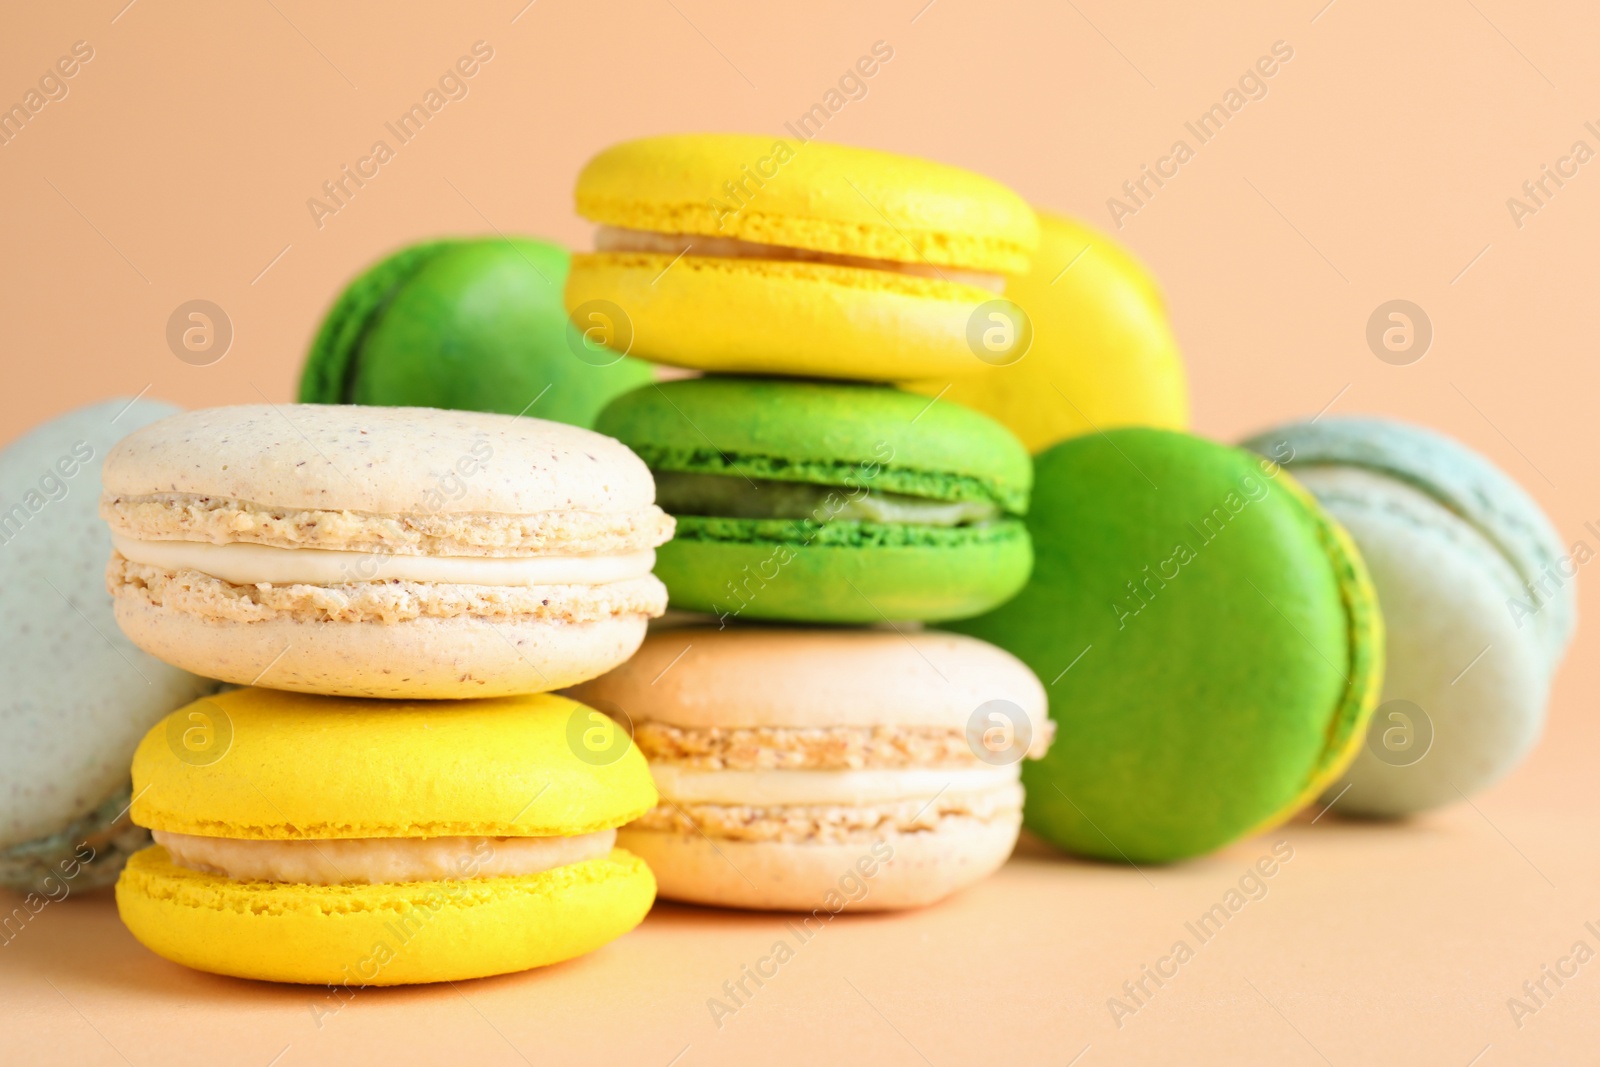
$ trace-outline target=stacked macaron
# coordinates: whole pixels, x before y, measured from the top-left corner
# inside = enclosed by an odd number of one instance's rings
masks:
[[[546,691],[586,680],[627,659],[666,604],[652,550],[672,533],[643,462],[615,441],[578,427],[507,415],[415,408],[257,405],[174,414],[128,436],[106,456],[100,509],[114,546],[105,576],[121,631],[145,652],[182,668],[249,688],[189,704],[149,730],[134,759],[132,821],[154,832],[157,844],[133,857],[118,884],[118,908],[134,935],[163,956],[205,970],[271,980],[368,985],[470,978],[542,965],[591,950],[640,922],[654,894],[648,868],[613,845],[616,828],[653,807],[656,797],[643,758],[608,742],[619,736],[609,718]]]
[[[814,909],[856,862],[889,869],[866,908],[927,904],[990,872],[1011,852],[1020,820],[1019,760],[1042,755],[1050,741],[1041,688],[1020,661],[980,642],[917,634],[918,624],[969,617],[1001,605],[1025,584],[1034,558],[1025,522],[1033,471],[1025,446],[988,415],[882,383],[980,371],[970,332],[995,312],[1006,276],[1027,271],[1039,229],[1029,206],[1000,184],[959,169],[874,151],[753,136],[662,136],[616,145],[591,160],[577,180],[577,211],[599,225],[594,253],[575,255],[564,299],[583,336],[643,359],[711,374],[641,387],[612,400],[595,422],[648,463],[678,534],[657,560],[673,608],[716,615],[716,625],[653,634],[636,661],[580,691],[610,713],[636,724],[663,802],[623,834],[653,863],[665,897],[740,907]],[[890,627],[883,631],[750,628],[761,621]]]

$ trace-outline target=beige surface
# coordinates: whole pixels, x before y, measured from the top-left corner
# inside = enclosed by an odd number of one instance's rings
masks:
[[[303,350],[328,301],[351,274],[395,244],[435,233],[504,230],[588,242],[569,198],[577,168],[601,146],[635,135],[700,128],[783,132],[881,39],[895,54],[824,127],[824,139],[926,155],[990,173],[1035,201],[1114,227],[1105,202],[1184,137],[1195,151],[1118,232],[1161,277],[1189,364],[1197,427],[1225,438],[1324,408],[1424,420],[1486,452],[1546,503],[1564,537],[1600,547],[1600,472],[1594,462],[1594,240],[1600,229],[1600,172],[1591,161],[1516,221],[1506,201],[1583,141],[1600,149],[1600,75],[1591,56],[1600,14],[1575,0],[1523,6],[1506,0],[1193,5],[904,3],[773,9],[704,0],[599,4],[491,3],[432,6],[416,17],[293,1],[211,6],[112,2],[19,8],[0,37],[0,103],[14,101],[81,38],[95,55],[0,153],[0,311],[5,347],[0,439],[89,400],[142,391],[192,406],[289,400]],[[1137,872],[1031,857],[927,913],[835,920],[717,1030],[705,1002],[771,950],[783,920],[663,906],[636,932],[592,957],[542,973],[438,989],[363,992],[335,1015],[309,992],[189,974],[138,949],[101,898],[52,904],[0,953],[0,1062],[162,1063],[465,1062],[799,1062],[923,1063],[949,1064],[1014,1059],[1080,1066],[1167,1061],[1281,1064],[1545,1064],[1592,1060],[1600,1027],[1600,963],[1590,962],[1518,1030],[1506,1001],[1600,926],[1594,697],[1600,674],[1594,627],[1585,623],[1556,688],[1549,732],[1529,764],[1484,797],[1404,828],[1291,825],[1295,858],[1119,1032],[1105,1003],[1271,849],[1261,840],[1174,870]],[[318,229],[306,204],[481,38],[495,50],[451,101]],[[175,307],[198,297],[224,306],[236,333],[225,359],[199,367],[173,357],[164,332]],[[1379,361],[1364,340],[1371,312],[1391,298],[1417,301],[1435,326],[1427,357],[1407,367]],[[1281,39],[1295,49],[1254,99],[1203,145],[1187,129]]]

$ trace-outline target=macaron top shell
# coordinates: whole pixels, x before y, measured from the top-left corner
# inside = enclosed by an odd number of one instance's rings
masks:
[[[107,497],[140,497],[168,494],[204,496],[277,507],[393,514],[427,509],[440,514],[518,514],[578,510],[610,515],[650,507],[655,489],[646,465],[617,441],[585,429],[537,419],[478,412],[315,404],[311,405],[245,405],[188,412],[165,419],[128,436],[107,457],[103,481]],[[460,464],[475,460],[471,476],[460,475]]]
[[[1282,426],[1262,433],[1245,442],[1246,446],[1292,469],[1341,466],[1369,470],[1398,480],[1429,496],[1473,527],[1500,551],[1523,583],[1522,593],[1538,609],[1531,619],[1551,666],[1560,661],[1576,625],[1576,587],[1571,581],[1543,582],[1566,552],[1556,530],[1537,503],[1520,485],[1479,454],[1440,433],[1402,422],[1376,418],[1338,417]]]
[[[97,514],[100,463],[116,441],[131,430],[179,410],[158,402],[118,399],[71,411],[31,431],[0,453],[0,607],[0,737],[0,849],[62,831],[128,784],[128,757],[150,724],[214,684],[164,663],[137,648],[116,628],[103,578],[112,542]]]
[[[573,695],[613,704],[636,721],[649,721],[687,728],[900,726],[966,729],[974,710],[992,700],[1005,700],[1015,705],[1036,725],[1046,721],[1046,693],[1036,677],[1020,660],[999,648],[965,636],[930,631],[906,632],[858,629],[760,627],[717,628],[708,626],[663,629],[650,635],[634,658],[601,678],[574,688]]]
[[[1035,500],[1028,521],[1037,556],[1032,579],[1005,607],[950,627],[993,642],[1017,654],[1046,682],[1058,738],[1048,757],[1024,768],[1030,827],[1068,850],[1134,862],[1171,860],[1206,852],[1288,816],[1342,770],[1357,749],[1381,683],[1382,627],[1366,570],[1345,535],[1285,473],[1245,452],[1186,435],[1150,429],[1122,429],[1067,440],[1037,457]]]
[[[1037,223],[1027,202],[998,182],[959,168],[875,150],[754,135],[700,134],[649,137],[612,146],[590,160],[578,177],[575,202],[580,216],[608,225],[663,233],[712,235],[824,253],[1007,273],[1025,272],[1038,241]],[[734,195],[735,184],[752,192]]]
[[[715,376],[646,386],[619,397],[601,413],[596,429],[617,436],[656,470],[711,473],[828,485],[855,485],[941,500],[990,500],[1014,515],[1026,511],[1033,469],[1025,449],[1004,427],[986,416],[954,404],[939,402],[889,387],[849,383]]]
[[[456,241],[442,240],[417,244],[403,249],[382,260],[352,281],[336,300],[324,319],[313,342],[299,387],[299,401],[307,403],[337,403],[349,400],[348,394],[356,368],[362,340],[395,292],[442,252],[458,245]]]
[[[631,744],[611,763],[584,757],[584,731],[617,729],[605,717],[566,698],[547,694],[474,700],[410,702],[322,697],[248,687],[197,701],[152,728],[139,745],[133,761],[133,821],[150,829],[253,840],[465,836],[568,836],[616,827],[650,809],[658,799],[643,758]],[[187,730],[202,730],[195,745],[184,740]]]

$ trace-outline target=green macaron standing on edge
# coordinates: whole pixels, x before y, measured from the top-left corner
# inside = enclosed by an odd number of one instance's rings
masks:
[[[1341,773],[1360,747],[1382,680],[1383,631],[1367,570],[1349,537],[1290,476],[1267,459],[1185,434],[1154,429],[1122,429],[1070,439],[1037,456],[1032,508],[1027,519],[1038,560],[1026,589],[996,611],[949,627],[1000,645],[1026,662],[1045,683],[1058,738],[1047,757],[1024,767],[1026,826],[1068,851],[1132,863],[1170,861],[1205,853],[1288,819]]]
[[[880,385],[717,376],[649,385],[618,397],[601,414],[594,427],[631,447],[653,469],[659,505],[678,520],[675,539],[659,548],[656,573],[667,584],[672,606],[732,618],[844,623],[962,618],[992,609],[1020,590],[1032,566],[1032,549],[1021,517],[1027,509],[1033,469],[1024,446],[999,423],[975,411]]]
[[[653,379],[649,365],[578,341],[561,302],[570,255],[560,246],[523,238],[468,238],[432,241],[409,246],[381,260],[350,283],[327,314],[308,354],[299,389],[300,402],[431,407],[529,415],[589,427],[608,399]]]

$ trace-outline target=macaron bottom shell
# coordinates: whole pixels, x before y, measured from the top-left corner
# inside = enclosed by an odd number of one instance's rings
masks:
[[[404,699],[462,699],[554,691],[598,675],[628,658],[638,647],[647,629],[644,616],[628,616],[583,623],[492,621],[468,617],[414,619],[397,623],[318,621],[279,618],[255,622],[210,619],[129,596],[117,596],[114,612],[122,632],[147,652],[184,669],[230,683],[340,696]]]
[[[973,374],[984,367],[967,342],[967,328],[974,311],[997,295],[979,287],[874,269],[788,261],[686,255],[676,262],[671,255],[646,253],[575,254],[564,297],[569,312],[601,300],[623,310],[632,333],[628,354],[655,362],[710,371],[884,382],[924,377]]]
[[[620,848],[605,857],[526,876],[396,884],[321,886],[242,882],[175,866],[159,846],[133,855],[117,885],[116,898],[122,921],[142,944],[168,960],[207,972],[268,981],[359,986],[411,984],[477,978],[547,965],[588,953],[636,927],[655,899],[655,879],[643,861]]]
[[[982,526],[949,528],[867,523],[833,523],[819,527],[791,520],[761,520],[679,516],[676,539],[658,548],[656,573],[667,586],[672,607],[741,618],[859,624],[895,620],[937,621],[964,618],[987,611],[1009,599],[1025,585],[1033,564],[1032,546],[1021,520],[1004,520]]]
[[[812,911],[883,911],[930,905],[994,873],[1011,854],[1020,831],[1020,817],[916,834],[892,834],[876,842],[814,843],[716,840],[695,834],[624,828],[618,831],[618,844],[641,856],[654,872],[662,898],[704,905],[759,910]]]

